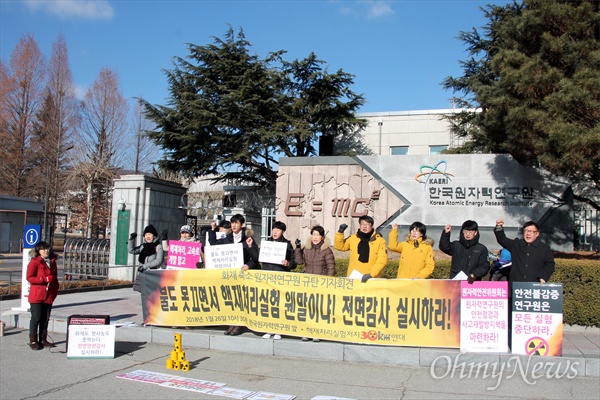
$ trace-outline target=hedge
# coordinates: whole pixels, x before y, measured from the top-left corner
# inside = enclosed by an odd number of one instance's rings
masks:
[[[563,309],[564,323],[570,325],[591,326],[600,327],[600,260],[555,259],[556,264],[555,271],[551,278],[550,282],[563,282]],[[450,266],[450,260],[441,260],[436,262],[434,271],[430,279],[448,279]],[[382,278],[392,279],[396,277],[399,260],[389,260],[381,275]],[[336,259],[336,277],[345,277],[347,273],[348,259]],[[302,272],[304,267],[300,266],[294,271]]]

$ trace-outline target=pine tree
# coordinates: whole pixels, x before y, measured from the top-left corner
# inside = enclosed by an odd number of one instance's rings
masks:
[[[541,167],[574,182],[575,198],[599,210],[600,174],[600,27],[599,1],[595,0],[528,0],[503,6],[489,5],[483,10],[488,21],[482,37],[477,30],[461,33],[460,38],[468,47],[470,58],[462,63],[464,75],[458,78],[448,77],[443,84],[446,88],[463,93],[464,97],[458,99],[458,105],[478,111],[465,111],[450,117],[455,133],[471,140],[455,151],[466,153],[476,152],[509,153],[522,164]],[[579,189],[594,187],[592,192]]]
[[[275,187],[278,161],[281,156],[292,157],[315,155],[318,137],[344,137],[354,133],[364,126],[365,122],[354,117],[354,113],[363,103],[363,97],[351,92],[352,76],[340,70],[332,75],[322,68],[324,63],[313,54],[301,61],[287,62],[283,60],[284,50],[272,53],[262,60],[253,52],[241,29],[237,36],[230,27],[223,39],[215,38],[214,43],[204,46],[189,44],[189,56],[185,59],[176,57],[174,70],[166,71],[169,87],[170,99],[167,106],[154,105],[144,102],[147,117],[158,127],[148,135],[164,150],[164,157],[158,165],[167,170],[178,171],[189,177],[216,175],[216,180],[225,180],[236,183],[252,183],[265,188]]]

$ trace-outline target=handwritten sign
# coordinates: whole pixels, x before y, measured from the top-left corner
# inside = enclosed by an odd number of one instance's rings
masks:
[[[240,268],[244,265],[243,248],[242,243],[237,243],[235,244],[215,245],[207,247],[205,250],[205,265],[207,269],[239,268]]]
[[[68,329],[68,340],[69,344],[67,352],[67,358],[114,358],[115,352],[116,325],[70,325]]]
[[[262,241],[259,256],[259,261],[269,263],[276,264],[280,264],[286,259],[286,255],[288,243],[286,242],[266,241]]]
[[[201,261],[202,248],[202,244],[197,242],[169,241],[167,263],[167,269],[180,269],[185,268],[196,269],[196,263]]]

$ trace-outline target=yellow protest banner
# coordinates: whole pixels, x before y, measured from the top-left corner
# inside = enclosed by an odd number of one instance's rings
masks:
[[[384,345],[458,348],[460,344],[460,282],[449,280],[400,280],[372,279],[365,283],[356,280],[307,274],[254,270],[243,272],[239,269],[215,270],[149,270],[144,275],[142,298],[145,324],[160,326],[188,326],[243,325],[257,332],[278,333],[282,335],[317,338],[348,342]]]

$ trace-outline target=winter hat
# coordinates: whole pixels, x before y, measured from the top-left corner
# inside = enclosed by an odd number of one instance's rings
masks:
[[[143,233],[145,235],[146,233],[150,233],[157,237],[158,235],[157,229],[151,224],[147,226],[146,226]]]
[[[284,222],[280,221],[275,221],[273,224],[273,229],[279,229],[284,232],[286,231],[286,225]]]
[[[192,229],[190,225],[183,225],[180,229],[180,233],[184,233],[185,232],[191,234],[192,234]]]

